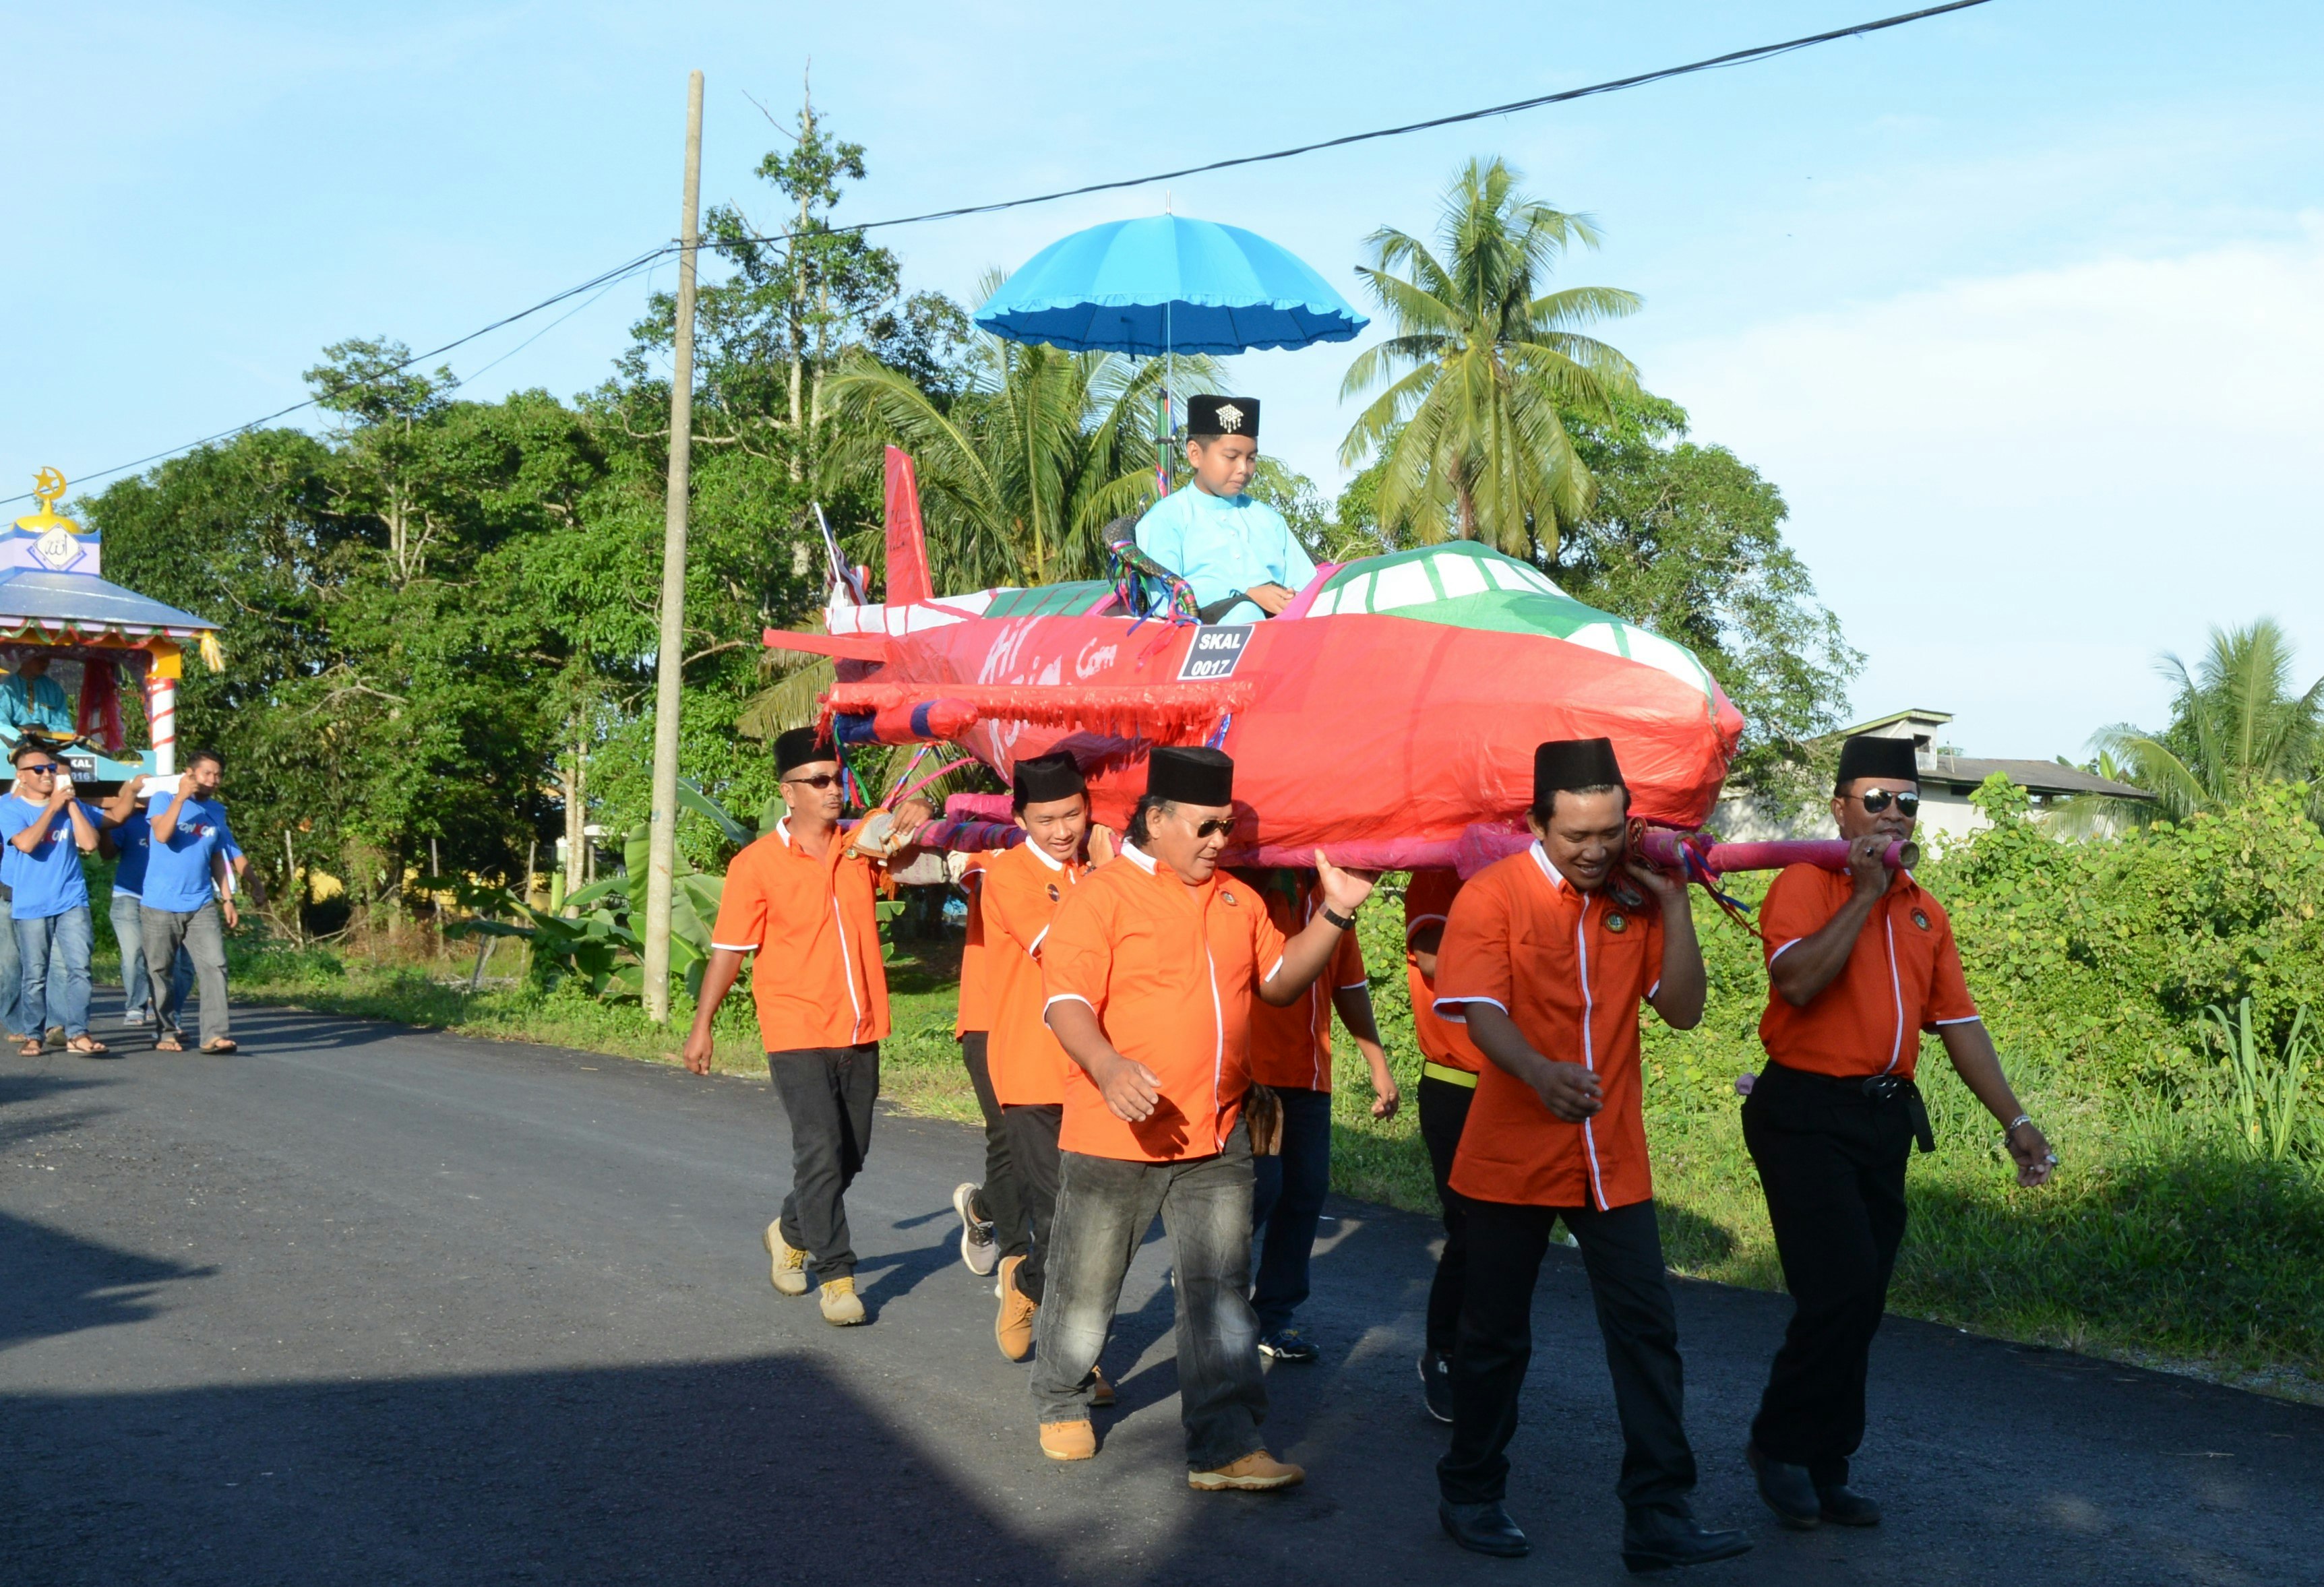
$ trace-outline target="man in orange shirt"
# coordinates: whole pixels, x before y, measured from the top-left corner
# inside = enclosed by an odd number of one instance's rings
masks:
[[[1028,1232],[1001,1107],[990,1076],[990,1040],[993,1003],[982,904],[986,855],[969,855],[959,881],[966,901],[966,927],[961,966],[955,1037],[985,1124],[985,1174],[982,1182],[964,1182],[955,1187],[952,1204],[963,1225],[959,1246],[964,1262],[977,1277],[990,1276],[1000,1263],[1026,1254]]]
[[[991,1080],[1001,1108],[1030,1234],[1028,1250],[1003,1259],[995,1341],[1006,1359],[1021,1361],[1031,1350],[1056,1212],[1064,1091],[1069,1061],[1045,1021],[1041,952],[1056,913],[1089,868],[1084,859],[1084,843],[1092,835],[1085,780],[1072,755],[1061,752],[1018,762],[1012,779],[1012,814],[1028,839],[988,862],[986,894],[987,960],[995,1009]],[[1102,1404],[1112,1399],[1101,1377],[1093,1387]]]
[[[1453,1162],[1485,1060],[1469,1038],[1464,1025],[1445,1020],[1434,1008],[1438,956],[1443,927],[1462,882],[1453,869],[1435,869],[1413,872],[1404,894],[1408,992],[1416,1042],[1424,1059],[1416,1097],[1419,1126],[1439,1197],[1444,1238],[1427,1302],[1424,1353],[1418,1365],[1427,1412],[1442,1423],[1452,1421],[1451,1373],[1467,1264],[1466,1216],[1460,1197],[1449,1186]]]
[[[759,955],[752,985],[770,1075],[791,1129],[794,1188],[764,1233],[775,1289],[788,1296],[806,1294],[810,1260],[821,1280],[821,1314],[835,1326],[853,1325],[867,1319],[853,1281],[855,1259],[842,1196],[865,1160],[878,1090],[878,1044],[890,1031],[890,1015],[874,900],[872,861],[852,852],[837,826],[845,804],[842,770],[835,747],[807,727],[779,734],[774,754],[788,815],[738,854],[727,872],[695,1020],[684,1049],[685,1065],[696,1075],[710,1072],[715,1013],[737,978],[744,954]],[[911,801],[897,811],[898,826],[909,828],[933,814],[924,802]]]
[[[1248,1086],[1248,1019],[1252,995],[1278,1008],[1296,1001],[1327,967],[1374,878],[1341,871],[1317,852],[1323,904],[1313,922],[1287,944],[1251,888],[1216,872],[1234,818],[1231,760],[1216,749],[1162,747],[1150,752],[1148,789],[1136,807],[1120,858],[1086,877],[1059,909],[1042,953],[1047,1021],[1074,1066],[1065,1073],[1059,1195],[1032,1382],[1044,1453],[1064,1461],[1093,1455],[1090,1383],[1130,1260],[1158,1213],[1171,1239],[1177,1310],[1177,1360],[1190,1485],[1199,1490],[1282,1489],[1303,1480],[1300,1468],[1273,1461],[1259,1437],[1267,1401],[1249,1292],[1252,1167],[1241,1104]]]
[[[1878,1504],[1849,1487],[1849,1460],[1863,1438],[1868,1353],[1906,1222],[1905,1176],[1913,1140],[1932,1151],[1933,1137],[1914,1076],[1923,1031],[1937,1034],[1961,1079],[2004,1127],[2003,1141],[2026,1187],[2046,1182],[2056,1158],[2009,1086],[1969,992],[1946,911],[1904,869],[1886,870],[1882,854],[1913,833],[1919,804],[1917,761],[1912,741],[1858,735],[1843,743],[1831,811],[1851,849],[1847,875],[1798,864],[1782,872],[1760,911],[1772,990],[1760,1032],[1769,1059],[1740,1110],[1744,1136],[1762,1182],[1794,1314],[1775,1362],[1746,1451],[1764,1500],[1786,1527],[1877,1524]]]
[[[1641,1108],[1638,1032],[1643,1001],[1676,1029],[1691,1029],[1702,1015],[1707,983],[1683,881],[1624,861],[1629,795],[1607,739],[1545,743],[1536,751],[1531,849],[1479,872],[1452,905],[1438,957],[1436,1010],[1462,1022],[1486,1058],[1450,1178],[1466,1210],[1470,1255],[1452,1370],[1453,1435],[1439,1467],[1441,1524],[1460,1545],[1489,1555],[1522,1555],[1528,1544],[1503,1507],[1518,1398],[1530,1356],[1533,1290],[1554,1223],[1562,1220],[1579,1245],[1593,1294],[1626,1445],[1617,1491],[1626,1509],[1622,1556],[1634,1572],[1732,1557],[1750,1547],[1743,1532],[1704,1530],[1688,1506],[1697,1471],[1683,1424],[1683,1376],[1673,1301],[1664,1271]]]
[[[1312,1364],[1320,1352],[1291,1319],[1309,1293],[1312,1249],[1329,1185],[1332,1131],[1332,1021],[1334,1008],[1346,1023],[1370,1073],[1375,1119],[1392,1118],[1400,1101],[1373,1014],[1364,962],[1354,933],[1343,933],[1326,973],[1288,1007],[1256,1002],[1250,1011],[1250,1056],[1251,1082],[1270,1088],[1281,1110],[1279,1150],[1254,1157],[1254,1226],[1261,1244],[1251,1301],[1260,1326],[1259,1350],[1272,1360]],[[1234,872],[1265,901],[1271,921],[1287,939],[1305,927],[1322,904],[1313,872],[1280,869]]]

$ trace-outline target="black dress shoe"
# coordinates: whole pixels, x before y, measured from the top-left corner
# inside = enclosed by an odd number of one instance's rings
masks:
[[[1628,1510],[1623,1535],[1622,1556],[1627,1568],[1634,1573],[1713,1562],[1736,1557],[1751,1550],[1751,1541],[1742,1529],[1707,1530],[1683,1511],[1666,1508],[1638,1508]]]
[[[1509,1517],[1499,1500],[1460,1505],[1446,1501],[1440,1503],[1440,1521],[1447,1536],[1462,1547],[1471,1551],[1501,1557],[1519,1557],[1527,1554],[1529,1546],[1526,1537]]]
[[[1429,1415],[1440,1422],[1449,1424],[1454,1420],[1451,1388],[1451,1358],[1449,1352],[1429,1351],[1419,1361],[1419,1374],[1424,1386],[1425,1403]]]
[[[1819,1502],[1821,1519],[1839,1525],[1864,1527],[1878,1526],[1882,1518],[1878,1503],[1844,1485],[1819,1486],[1815,1490]]]
[[[1773,1461],[1755,1445],[1748,1445],[1747,1461],[1755,1475],[1760,1497],[1782,1525],[1795,1530],[1814,1530],[1825,1515],[1817,1490],[1805,1466]]]

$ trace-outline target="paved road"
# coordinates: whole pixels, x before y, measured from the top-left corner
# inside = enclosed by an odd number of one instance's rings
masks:
[[[874,1326],[838,1332],[770,1289],[756,1241],[781,1178],[786,1135],[765,1084],[293,1012],[249,1013],[242,1057],[0,1058],[0,1581],[14,1584],[950,1582],[1595,1582],[1620,1580],[1610,1399],[1577,1264],[1552,1261],[1511,1504],[1537,1543],[1522,1564],[1462,1555],[1434,1531],[1431,1468],[1443,1435],[1419,1410],[1412,1366],[1428,1268],[1426,1222],[1353,1204],[1335,1205],[1310,1320],[1332,1350],[1325,1365],[1275,1371],[1274,1449],[1308,1466],[1310,1485],[1289,1496],[1196,1496],[1183,1487],[1162,1246],[1140,1257],[1108,1363],[1123,1393],[1095,1462],[1059,1468],[1036,1452],[1024,1373],[991,1348],[990,1292],[954,1260],[949,1187],[973,1172],[979,1142],[962,1127],[884,1117],[853,1209]],[[1878,1533],[1785,1535],[1763,1519],[1736,1456],[1784,1304],[1777,1297],[1690,1283],[1680,1293],[1707,1518],[1752,1525],[1757,1553],[1695,1573],[1703,1582],[2316,1582],[2324,1412],[2070,1356],[1894,1323],[1876,1354],[1876,1425],[1861,1475],[1892,1516]]]

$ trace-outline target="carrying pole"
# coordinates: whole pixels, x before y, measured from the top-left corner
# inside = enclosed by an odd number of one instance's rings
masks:
[[[689,75],[678,293],[674,334],[663,571],[657,660],[657,684],[643,948],[642,1001],[650,1020],[663,1025],[669,1019],[670,924],[673,900],[688,509],[700,156],[704,77],[698,69]]]

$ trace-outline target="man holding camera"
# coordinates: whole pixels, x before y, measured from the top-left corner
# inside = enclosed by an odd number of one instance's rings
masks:
[[[45,1048],[44,1034],[51,1023],[62,1028],[68,1050],[89,1056],[107,1056],[111,1050],[88,1034],[89,977],[93,929],[80,855],[96,850],[106,815],[76,797],[69,769],[45,742],[28,737],[19,742],[11,757],[16,773],[12,795],[0,802],[0,835],[7,845],[0,863],[0,880],[10,888],[13,933],[22,967],[21,1016],[26,1034],[21,1056],[38,1056]]]
[[[190,954],[200,997],[199,1045],[201,1052],[224,1056],[239,1050],[230,1033],[224,931],[239,924],[232,881],[231,860],[238,855],[224,807],[217,797],[222,776],[222,757],[215,751],[191,751],[174,794],[153,793],[146,802],[150,832],[140,909],[146,966],[153,976],[158,1051],[183,1051],[183,991],[179,977],[161,972],[175,964],[181,946]]]

